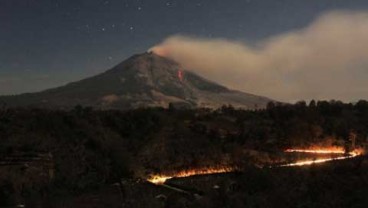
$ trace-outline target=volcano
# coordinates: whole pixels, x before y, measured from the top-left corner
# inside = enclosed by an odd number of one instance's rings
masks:
[[[143,107],[160,107],[179,106],[187,108],[205,107],[212,108],[216,108],[226,105],[231,105],[237,108],[251,109],[258,108],[264,108],[271,99],[251,94],[233,90],[214,82],[210,81],[182,68],[178,63],[152,53],[145,53],[132,56],[126,60],[104,73],[59,87],[35,93],[29,93],[11,96],[4,96],[0,97],[0,101],[5,102],[7,106],[27,106],[53,108],[71,108],[77,105],[94,107],[100,109],[131,109]]]

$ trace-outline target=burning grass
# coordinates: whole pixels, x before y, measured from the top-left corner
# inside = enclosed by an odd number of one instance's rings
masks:
[[[292,153],[301,153],[322,154],[326,154],[335,155],[337,154],[341,156],[332,156],[328,158],[323,158],[308,160],[303,160],[292,163],[281,165],[280,166],[280,167],[301,166],[316,164],[321,163],[338,160],[343,160],[353,158],[363,154],[363,149],[358,148],[353,150],[353,151],[346,153],[346,151],[341,147],[333,147],[321,148],[315,147],[308,149],[286,149],[285,152]]]
[[[152,175],[146,180],[148,181],[155,184],[162,184],[166,182],[166,180],[173,178],[180,178],[193,176],[198,175],[207,175],[211,174],[224,173],[233,172],[237,170],[236,168],[230,167],[208,167],[210,168],[194,169],[184,170],[171,174],[162,174]]]
[[[333,146],[334,147],[330,147],[324,148],[314,147],[307,149],[286,149],[285,152],[290,153],[305,153],[322,154],[343,154],[345,153],[345,149],[343,147],[339,147]]]
[[[302,166],[315,164],[327,162],[331,161],[342,160],[353,158],[363,154],[363,150],[358,148],[348,153],[346,153],[343,147],[332,146],[330,147],[312,147],[307,149],[295,148],[286,149],[284,152],[289,153],[302,153],[322,155],[318,158],[302,160],[291,163],[279,165],[278,167]],[[199,175],[207,175],[221,173],[226,173],[233,172],[239,169],[234,167],[228,166],[223,166],[221,167],[211,167],[191,169],[178,171],[170,174],[154,174],[149,176],[147,180],[148,181],[155,184],[164,184],[168,179],[175,178],[181,178]]]

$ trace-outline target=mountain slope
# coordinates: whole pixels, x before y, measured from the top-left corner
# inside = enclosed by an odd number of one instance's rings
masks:
[[[267,103],[272,100],[267,98],[232,90],[203,78],[191,72],[182,70],[180,65],[175,62],[151,53],[145,53],[143,54],[135,55],[111,69],[101,74],[76,82],[71,83],[61,87],[51,89],[36,93],[30,93],[12,96],[4,96],[0,97],[1,100],[10,106],[29,106],[46,107],[69,108],[77,105],[88,106],[105,109],[127,109],[141,107],[152,107],[157,106],[164,107],[168,107],[170,103],[177,104],[188,107],[205,107],[216,108],[229,103],[235,107],[246,108],[265,107]]]

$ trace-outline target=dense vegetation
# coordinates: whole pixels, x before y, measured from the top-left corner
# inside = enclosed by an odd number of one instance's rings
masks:
[[[363,145],[366,141],[368,133],[368,102],[360,101],[354,104],[346,104],[336,101],[313,101],[308,104],[300,102],[294,105],[268,104],[267,109],[252,111],[238,110],[228,106],[213,111],[208,109],[182,110],[156,108],[127,111],[106,110],[102,111],[78,106],[70,111],[3,107],[0,111],[0,155],[3,159],[10,155],[29,154],[49,154],[53,158],[55,173],[50,176],[50,181],[36,179],[37,171],[32,170],[32,165],[26,164],[19,168],[15,167],[0,166],[0,197],[5,205],[19,198],[30,199],[74,196],[116,182],[121,178],[143,177],[152,172],[160,172],[191,167],[225,164],[245,165],[278,161],[282,149],[292,146],[306,146],[326,143],[338,145],[347,145],[350,132],[357,134],[357,143]]]

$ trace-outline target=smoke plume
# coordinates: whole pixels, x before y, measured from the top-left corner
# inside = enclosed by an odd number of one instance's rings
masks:
[[[368,12],[333,11],[321,16],[305,28],[278,35],[259,42],[251,46],[244,43],[221,39],[209,39],[188,37],[177,35],[168,38],[158,45],[150,49],[155,53],[172,59],[183,65],[184,67],[212,80],[216,81],[232,88],[266,96],[282,101],[288,101],[316,99],[335,99],[347,101],[354,101],[360,99],[368,99]]]

